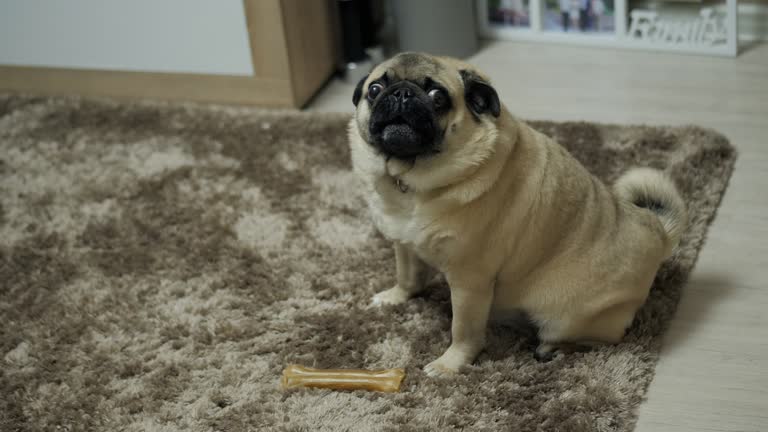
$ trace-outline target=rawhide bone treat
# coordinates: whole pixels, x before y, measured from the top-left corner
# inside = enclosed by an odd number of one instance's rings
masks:
[[[386,392],[398,392],[405,375],[405,370],[398,368],[380,370],[344,369],[318,369],[296,365],[289,365],[283,372],[281,383],[284,389],[300,387],[307,387],[324,388],[338,390],[364,390]]]

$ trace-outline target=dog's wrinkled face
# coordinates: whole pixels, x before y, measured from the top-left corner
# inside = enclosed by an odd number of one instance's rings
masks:
[[[482,128],[488,118],[492,119],[500,115],[500,103],[495,91],[481,76],[467,65],[452,59],[414,53],[402,53],[379,65],[357,85],[353,98],[357,111],[356,115],[358,132],[364,140],[386,158],[393,158],[410,161],[432,157],[450,150],[450,141],[462,130]]]
[[[367,98],[372,105],[372,110],[369,122],[369,133],[373,142],[384,154],[402,159],[412,158],[437,151],[442,132],[439,122],[439,116],[450,108],[450,99],[442,86],[428,78],[412,81],[383,74],[368,87]]]

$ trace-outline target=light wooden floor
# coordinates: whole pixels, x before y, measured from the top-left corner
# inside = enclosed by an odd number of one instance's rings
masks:
[[[716,129],[727,135],[740,152],[735,173],[697,264],[665,342],[656,375],[640,413],[637,431],[768,431],[768,249],[768,45],[756,45],[735,59],[598,49],[527,43],[493,42],[470,60],[491,76],[504,102],[515,114],[528,119],[579,120],[619,123],[676,124],[696,124]],[[309,110],[351,111],[353,85],[334,80],[311,104]]]

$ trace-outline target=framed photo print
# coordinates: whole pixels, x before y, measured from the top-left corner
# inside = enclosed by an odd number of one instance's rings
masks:
[[[738,54],[737,27],[737,0],[715,0],[682,2],[662,0],[476,0],[478,26],[482,35],[486,38],[564,43],[632,49],[659,50],[685,53],[733,56]]]

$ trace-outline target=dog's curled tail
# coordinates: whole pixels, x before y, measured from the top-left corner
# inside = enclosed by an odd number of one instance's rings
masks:
[[[639,207],[648,209],[656,214],[662,224],[667,236],[667,256],[677,246],[688,222],[686,206],[672,180],[661,171],[649,168],[634,168],[623,174],[614,185],[614,191],[618,197]]]

